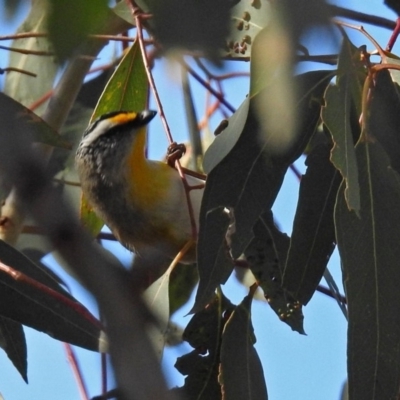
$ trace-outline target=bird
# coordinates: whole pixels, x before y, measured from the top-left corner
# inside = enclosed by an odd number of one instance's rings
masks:
[[[189,243],[193,242],[188,251],[182,255],[180,262],[188,264],[196,261],[196,247],[187,198],[183,181],[177,170],[165,162],[152,160],[146,158],[147,126],[157,113],[155,111],[145,110],[140,112],[126,111],[116,111],[102,115],[86,129],[76,151],[75,161],[81,185],[82,193],[95,212],[106,224],[117,239],[127,248],[140,256],[154,253],[164,255],[171,260]],[[195,224],[197,228],[205,181],[189,175],[185,175],[188,185],[197,187],[189,192]]]

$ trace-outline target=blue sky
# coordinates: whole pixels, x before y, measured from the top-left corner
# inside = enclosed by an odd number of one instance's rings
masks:
[[[346,320],[334,300],[317,293],[304,310],[306,336],[302,336],[290,330],[287,325],[279,322],[275,315],[264,302],[253,302],[253,321],[257,342],[256,347],[262,361],[270,399],[277,400],[291,400],[295,398],[303,400],[338,400],[342,385],[346,378]],[[28,351],[28,369],[29,385],[25,384],[4,353],[0,350],[0,392],[6,400],[32,399],[55,399],[62,400],[79,399],[79,394],[62,344],[42,333],[26,328]],[[161,98],[166,106],[166,114],[176,141],[185,141],[186,122],[182,113],[175,112],[183,109],[179,85],[173,83],[164,68],[156,68],[155,78],[160,90]],[[274,208],[275,215],[283,230],[290,233],[297,199],[298,180],[289,172]],[[100,393],[100,355],[76,349],[91,397]],[[383,1],[371,0],[367,2],[354,0],[338,3],[334,3],[356,10],[393,19],[396,15],[383,5]],[[181,385],[184,379],[173,367],[176,357],[190,350],[188,346],[183,345],[166,351],[163,364],[170,385]],[[166,144],[160,123],[155,121],[150,128],[150,158],[160,158],[165,152]],[[247,79],[236,79],[234,87],[225,84],[228,99],[235,107],[239,106],[247,92]],[[246,294],[244,288],[238,286],[234,279],[230,279],[223,291],[232,301],[238,303]],[[84,289],[74,284],[72,293],[95,313],[96,305]],[[10,25],[0,16],[0,34],[10,34],[24,17],[22,11]],[[366,26],[366,28],[384,48],[390,36],[389,31]],[[115,243],[105,244],[127,265],[131,258],[130,253]],[[340,284],[340,265],[336,254],[331,260],[329,269]],[[373,48],[360,33],[354,32],[350,35],[356,45],[367,44],[368,50]],[[189,304],[173,319],[182,324],[186,324],[190,317],[183,317],[189,311]],[[47,262],[61,274],[64,279],[73,282],[66,273],[56,266],[54,260],[48,258]],[[0,68],[7,65],[7,51],[0,52]],[[192,87],[200,98],[199,104],[203,104],[204,92]],[[298,169],[304,170],[302,159],[297,162]],[[393,51],[398,54],[400,45],[396,45]],[[173,98],[174,102],[166,101]]]

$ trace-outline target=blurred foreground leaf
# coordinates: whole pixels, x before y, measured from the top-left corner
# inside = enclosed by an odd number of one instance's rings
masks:
[[[77,0],[58,0],[49,2],[50,6],[48,20],[48,26],[49,38],[53,45],[54,49],[59,61],[63,62],[70,57],[82,42],[86,40],[88,35],[98,33],[105,21],[109,11],[107,6],[108,0],[87,0],[83,1]]]
[[[4,93],[8,95],[25,106],[29,107],[52,89],[54,80],[58,70],[58,66],[54,58],[54,48],[47,37],[37,37],[33,36],[28,38],[16,39],[12,42],[12,47],[19,48],[29,51],[47,53],[49,55],[42,55],[24,54],[17,52],[10,52],[10,57],[8,66],[21,69],[28,72],[36,74],[36,78],[31,76],[17,72],[9,72],[6,76],[4,89]],[[18,29],[16,33],[44,33],[47,29],[50,2],[47,0],[33,0],[30,11],[27,17]],[[35,110],[38,114],[44,109],[45,103]]]
[[[33,112],[21,104],[10,97],[0,92],[0,122],[2,127],[6,126],[4,121],[13,120],[13,124],[18,124],[22,127],[19,131],[30,133],[32,142],[37,142],[56,147],[60,147],[66,149],[70,149],[71,145],[43,120]]]
[[[98,322],[89,312],[89,311],[60,286],[58,282],[49,274],[22,254],[4,242],[0,240],[0,315],[48,334],[55,338],[90,350],[97,351],[105,348]]]

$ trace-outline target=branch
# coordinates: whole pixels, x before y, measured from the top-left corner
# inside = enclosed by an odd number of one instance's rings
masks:
[[[376,26],[391,30],[394,30],[396,24],[394,21],[384,18],[376,16],[351,10],[339,6],[329,5],[330,8],[333,15],[346,18],[364,23],[370,24]]]

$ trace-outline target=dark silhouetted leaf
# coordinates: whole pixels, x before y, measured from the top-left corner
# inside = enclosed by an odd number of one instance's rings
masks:
[[[394,399],[398,397],[400,382],[400,293],[399,289],[400,275],[399,261],[400,257],[399,239],[400,235],[400,175],[390,167],[390,161],[382,147],[373,137],[365,135],[366,140],[356,145],[356,155],[359,168],[360,196],[361,201],[360,216],[349,210],[343,196],[344,188],[343,183],[339,191],[335,215],[338,245],[341,258],[348,305],[349,324],[348,335],[348,363],[349,399]]]
[[[92,350],[97,351],[105,347],[101,334],[98,323],[92,315],[54,280],[52,276],[15,249],[0,240],[0,315],[44,332],[57,339]]]
[[[260,359],[254,347],[255,339],[253,328],[251,321],[251,306],[253,293],[249,293],[235,309],[226,324],[222,335],[221,354],[220,381],[222,385],[223,400],[267,400],[268,398],[263,371]]]
[[[321,144],[314,148],[306,160],[307,171],[301,180],[299,192],[299,199],[295,216],[289,251],[283,277],[283,287],[293,294],[295,299],[305,305],[312,297],[322,277],[330,257],[335,247],[335,232],[333,214],[337,191],[342,180],[340,175],[329,160],[330,154],[330,146]]]
[[[230,239],[231,251],[233,258],[238,258],[243,252],[253,238],[252,228],[262,213],[271,208],[279,191],[288,166],[300,156],[316,128],[319,119],[322,96],[332,74],[330,71],[316,71],[297,76],[295,80],[299,87],[298,98],[295,104],[301,117],[298,128],[299,133],[295,142],[282,154],[270,153],[267,145],[262,146],[257,133],[260,128],[250,101],[249,113],[242,133],[230,152],[208,175],[201,208],[198,250],[198,263],[200,282],[194,310],[199,310],[207,304],[209,297],[219,283],[223,283],[223,279],[209,279],[216,274],[225,277],[229,261],[225,242],[226,232],[207,220],[211,215],[218,221],[217,213],[224,214],[224,208],[230,209],[234,225]],[[219,251],[214,250],[216,245],[220,246]],[[222,258],[217,262],[217,256]],[[216,269],[223,269],[219,273]]]
[[[22,325],[21,324],[6,318],[0,316],[0,346],[5,352],[26,383],[28,383],[27,372],[27,351],[25,337]]]
[[[268,303],[281,320],[288,324],[292,329],[304,335],[302,306],[286,289],[282,287],[282,272],[284,268],[290,241],[289,237],[278,230],[273,222],[272,213],[270,212],[264,214],[253,228],[254,237],[244,253],[250,268],[258,284],[263,289],[265,297]]]
[[[376,74],[375,84],[371,91],[370,116],[369,121],[371,130],[382,146],[385,150],[389,157],[391,166],[400,174],[400,137],[399,133],[400,121],[400,88],[398,84],[392,81],[391,76],[387,70],[383,70]]]
[[[195,314],[189,322],[183,334],[183,340],[187,341],[195,350],[178,358],[175,367],[181,374],[186,375],[184,386],[173,390],[173,391],[183,395],[186,400],[221,400],[221,389],[218,378],[220,363],[220,346],[221,336],[224,324],[235,307],[221,294],[219,297],[215,296],[206,308]]]
[[[199,270],[199,285],[196,296],[195,304],[190,313],[199,312],[214,296],[215,290],[219,285],[224,284],[229,277],[233,269],[233,264],[229,254],[229,250],[226,238],[226,234],[230,221],[227,212],[220,212],[220,208],[207,213],[204,230],[200,232],[198,243],[198,248],[205,248],[208,250],[198,252],[198,265],[202,266]],[[205,232],[209,232],[206,237]]]

